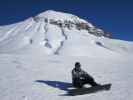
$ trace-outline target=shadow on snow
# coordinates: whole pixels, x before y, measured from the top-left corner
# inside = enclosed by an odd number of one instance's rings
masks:
[[[99,91],[110,90],[111,86],[110,82],[109,84],[105,84],[94,87],[83,88],[77,89],[72,86],[72,83],[57,81],[51,81],[45,80],[47,81],[43,80],[36,80],[35,82],[48,85],[49,86],[60,89],[61,90],[62,90],[66,91],[66,94],[62,94],[59,96],[73,96],[87,94],[95,93]]]
[[[47,81],[41,80],[37,80],[34,82],[36,82],[48,85],[52,87],[57,88],[61,90],[68,91],[69,89],[68,88],[72,87],[72,84],[70,83],[57,81],[49,81],[45,80]]]

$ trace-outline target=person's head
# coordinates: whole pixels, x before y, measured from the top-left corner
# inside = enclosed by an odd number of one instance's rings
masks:
[[[81,64],[78,62],[76,62],[75,65],[75,69],[78,70],[81,68]]]

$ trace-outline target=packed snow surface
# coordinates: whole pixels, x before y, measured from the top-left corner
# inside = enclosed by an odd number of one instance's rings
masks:
[[[33,54],[32,56],[24,55],[10,55],[6,54],[8,55],[1,55],[0,58],[0,96],[1,100],[87,100],[85,99],[94,100],[116,100],[114,99],[121,100],[132,100],[133,96],[133,90],[132,86],[133,82],[133,69],[132,64],[133,66],[132,58],[124,57],[104,57],[99,58],[85,57],[62,57],[50,56],[48,57],[44,55]],[[105,91],[89,94],[78,96],[65,96],[66,92],[67,94],[67,89],[71,82],[71,71],[74,66],[75,61],[80,61],[82,65],[82,68],[85,70],[94,77],[97,82],[101,84],[112,83],[112,86],[110,91]]]
[[[133,88],[132,89],[133,79],[133,60],[133,43],[131,42],[121,40],[111,39],[104,36],[104,31],[96,28],[90,23],[74,15],[50,10],[30,18],[24,21],[10,25],[0,27],[0,96],[1,100],[88,100],[86,99],[93,100],[132,100]],[[70,88],[71,84],[71,71],[76,61],[81,62],[82,68],[95,78],[96,81],[101,84],[112,83],[111,91],[105,91],[94,93],[78,96],[69,96],[65,95],[67,92],[67,88]],[[76,25],[80,23],[82,25]]]

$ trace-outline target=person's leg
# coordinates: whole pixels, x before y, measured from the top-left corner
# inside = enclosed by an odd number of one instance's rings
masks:
[[[74,79],[73,82],[72,82],[74,87],[78,88],[82,88],[83,87],[83,83],[82,80],[78,79]]]
[[[97,86],[98,85],[92,77],[86,77],[84,84],[88,84],[88,83],[92,86]]]
[[[97,86],[98,84],[93,80],[91,80],[90,82],[89,80],[89,84],[92,86]]]

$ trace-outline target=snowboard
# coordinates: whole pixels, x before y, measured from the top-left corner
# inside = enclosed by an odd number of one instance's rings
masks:
[[[71,89],[68,91],[68,95],[72,96],[81,95],[87,94],[94,93],[101,91],[107,91],[111,89],[111,85],[113,85],[109,83],[109,84],[100,85],[92,87],[84,88],[86,87],[82,88],[79,88]]]

